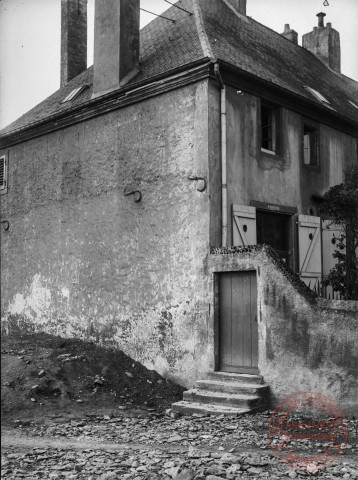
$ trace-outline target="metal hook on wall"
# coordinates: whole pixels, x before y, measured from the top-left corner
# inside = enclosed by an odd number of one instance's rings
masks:
[[[4,224],[4,230],[7,231],[9,230],[10,226],[9,221],[5,220],[1,220],[0,223],[3,224]]]
[[[140,202],[142,197],[142,195],[140,191],[135,189],[135,188],[129,186],[124,188],[124,194],[125,196],[134,195],[134,202]]]
[[[198,177],[194,175],[191,175],[187,177],[190,180],[194,180],[198,181],[198,182],[196,187],[199,192],[201,192],[205,191],[206,187],[206,180],[202,177]]]

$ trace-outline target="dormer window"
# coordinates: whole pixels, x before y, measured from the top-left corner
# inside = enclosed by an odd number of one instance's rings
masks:
[[[266,153],[278,155],[281,154],[281,109],[277,106],[263,102],[261,102],[261,151]]]
[[[318,100],[323,104],[331,108],[330,103],[321,93],[314,89],[308,86],[303,87],[309,92]]]
[[[64,100],[61,102],[63,103],[71,101],[78,97],[87,87],[88,89],[88,85],[83,85],[79,87],[78,87],[70,92],[70,94],[66,96]]]

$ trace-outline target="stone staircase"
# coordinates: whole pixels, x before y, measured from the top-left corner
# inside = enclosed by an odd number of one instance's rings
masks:
[[[221,372],[211,372],[207,380],[199,380],[195,382],[195,387],[183,393],[183,400],[172,405],[172,410],[182,413],[204,413],[215,414],[240,415],[268,408],[269,392],[269,386],[263,382],[262,376],[258,375],[240,374]]]

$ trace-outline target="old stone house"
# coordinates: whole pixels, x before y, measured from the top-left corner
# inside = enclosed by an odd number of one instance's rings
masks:
[[[65,336],[78,336],[118,347],[141,362],[188,387],[218,370],[232,376],[246,374],[246,381],[263,377],[270,387],[273,403],[296,391],[318,391],[339,401],[348,413],[355,411],[358,392],[358,334],[355,302],[320,300],[303,282],[312,287],[332,267],[333,231],[318,217],[319,200],[329,187],[342,181],[344,169],[357,162],[358,126],[358,83],[340,73],[340,34],[319,13],[317,26],[303,37],[303,47],[298,45],[296,32],[286,25],[281,35],[246,16],[246,0],[181,0],[139,32],[139,0],[96,0],[94,66],[86,70],[86,1],[62,0],[61,88],[1,132],[1,235],[2,329],[41,330]]]

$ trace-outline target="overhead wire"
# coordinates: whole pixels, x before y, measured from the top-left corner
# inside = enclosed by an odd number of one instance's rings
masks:
[[[140,11],[141,10],[145,12],[153,15],[159,17],[163,18],[174,23],[175,23],[175,20],[169,18],[162,15],[157,14],[144,9],[140,7]]]
[[[178,6],[179,5],[174,4],[167,0],[164,0],[164,1],[172,6],[181,10],[189,14],[190,15],[192,15],[192,12],[190,12],[183,8]]]

